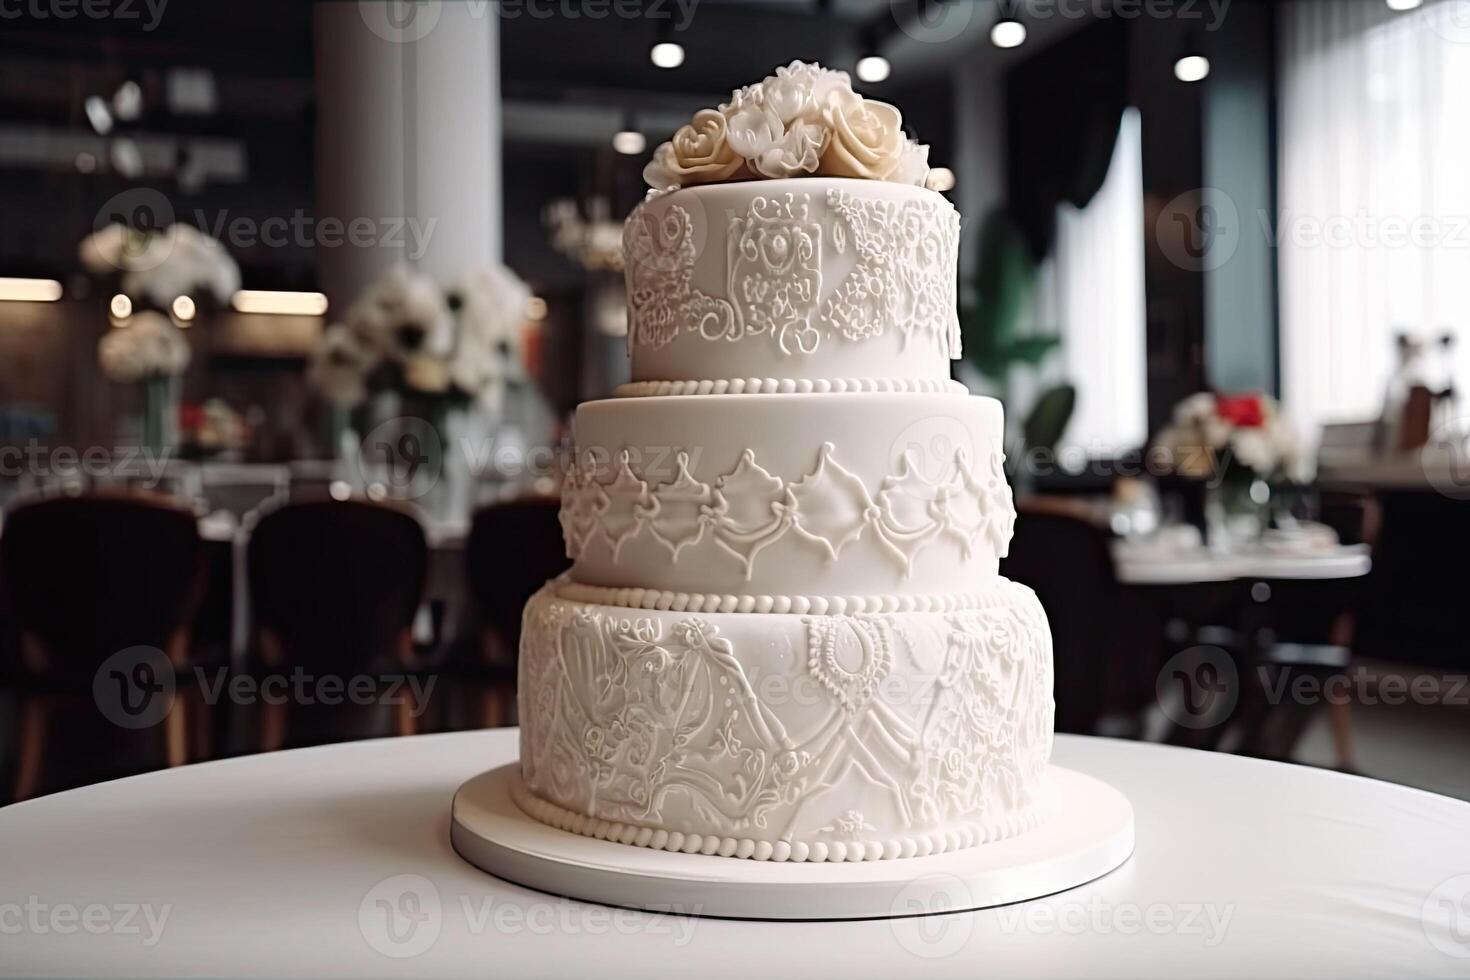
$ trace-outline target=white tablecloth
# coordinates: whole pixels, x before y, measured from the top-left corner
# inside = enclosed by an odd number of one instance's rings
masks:
[[[492,878],[461,862],[448,846],[449,799],[461,780],[513,757],[516,733],[501,730],[357,743],[212,763],[95,786],[0,810],[0,973],[22,975],[405,975],[641,977],[1180,976],[1467,975],[1470,971],[1470,804],[1363,778],[1189,750],[1099,739],[1058,737],[1055,761],[1103,778],[1127,793],[1136,809],[1138,846],[1129,864],[1089,886],[1019,906],[917,919],[793,924],[663,917],[554,899]]]

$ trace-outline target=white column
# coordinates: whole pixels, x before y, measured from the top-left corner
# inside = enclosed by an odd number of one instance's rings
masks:
[[[335,309],[340,310],[371,280],[392,264],[408,261],[441,282],[500,258],[502,227],[498,27],[494,4],[408,3],[398,0],[369,0],[365,2],[318,4],[315,9],[317,104],[317,177],[318,261],[322,284]],[[348,232],[346,242],[330,248],[321,241],[326,219],[333,219]]]

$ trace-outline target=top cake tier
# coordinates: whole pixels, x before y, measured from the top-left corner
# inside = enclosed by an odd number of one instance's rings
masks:
[[[739,378],[812,380],[853,379],[942,381],[949,378],[949,360],[960,356],[956,285],[959,215],[946,198],[922,187],[889,181],[815,176],[695,185],[649,196],[626,220],[624,236],[633,381],[719,381]]]

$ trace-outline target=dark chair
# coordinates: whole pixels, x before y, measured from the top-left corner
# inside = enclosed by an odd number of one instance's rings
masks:
[[[482,665],[505,669],[513,668],[519,643],[522,611],[528,599],[547,582],[570,567],[558,518],[559,500],[553,497],[534,497],[488,506],[475,513],[466,547],[468,582],[485,632],[480,651]]]
[[[13,795],[18,799],[78,784],[180,763],[207,749],[207,727],[189,724],[197,698],[185,672],[191,618],[205,585],[203,550],[193,513],[170,498],[138,493],[103,493],[83,496],[48,498],[21,505],[8,513],[0,541],[0,583],[18,648],[7,672],[18,701],[20,729]],[[134,680],[148,683],[133,690],[141,714],[118,715],[127,693],[112,703],[113,681],[125,687]],[[173,684],[174,697],[154,702],[149,691],[165,691],[164,682]],[[154,704],[167,711],[160,718],[145,710]],[[101,673],[110,662],[113,678]]]
[[[1055,673],[1056,728],[1063,732],[1092,733],[1105,714],[1118,713],[1133,717],[1153,694],[1153,658],[1127,656],[1128,598],[1118,584],[1106,531],[1091,520],[1040,497],[1020,504],[1009,556],[1001,562],[1001,574],[1034,590],[1046,611],[1052,632]]]
[[[396,507],[358,500],[292,503],[265,513],[251,533],[246,561],[252,614],[258,642],[256,672],[262,680],[300,674],[306,678],[307,699],[293,695],[283,703],[261,702],[259,748],[267,750],[285,746],[415,731],[424,706],[413,703],[407,684],[395,683],[420,667],[413,659],[412,626],[424,589],[428,553],[422,527],[413,515]],[[373,699],[345,696],[355,678],[372,678]],[[318,685],[326,677],[333,688],[329,699]]]

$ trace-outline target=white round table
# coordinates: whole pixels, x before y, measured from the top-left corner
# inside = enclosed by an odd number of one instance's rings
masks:
[[[1357,578],[1369,574],[1372,565],[1368,547],[1360,545],[1340,545],[1335,548],[1301,552],[1260,550],[1234,554],[1220,554],[1201,548],[1174,551],[1132,547],[1121,543],[1113,548],[1114,565],[1120,582],[1130,585],[1177,585],[1233,581],[1252,578],[1263,579],[1320,580]]]
[[[160,772],[47,797],[0,810],[0,975],[259,975],[688,977],[701,976],[895,977],[904,976],[1466,975],[1470,970],[1470,804],[1358,777],[1177,748],[1068,736],[1057,738],[1055,762],[1104,779],[1127,794],[1136,811],[1137,850],[1129,863],[1098,881],[1046,899],[978,912],[892,920],[786,923],[662,916],[557,899],[497,880],[461,861],[447,842],[450,797],[465,778],[515,757],[516,731],[496,730],[355,743],[243,758]]]

